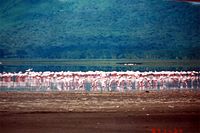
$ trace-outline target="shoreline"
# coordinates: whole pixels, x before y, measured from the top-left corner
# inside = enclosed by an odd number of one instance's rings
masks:
[[[154,113],[155,112],[159,113],[172,112],[178,112],[182,109],[182,112],[193,112],[200,113],[200,90],[164,90],[160,91],[138,91],[131,93],[119,93],[115,92],[105,93],[79,93],[57,92],[0,92],[0,112],[133,112],[137,113],[146,112],[150,112]]]
[[[160,131],[162,133],[166,131],[180,133],[199,133],[200,129],[199,122],[200,124],[200,91],[186,90],[166,90],[162,91],[139,91],[132,93],[82,93],[44,92],[0,92],[0,131],[7,133],[28,133],[26,132],[35,133],[64,133],[68,132],[73,133],[95,133],[93,132],[102,133],[134,133],[132,132],[141,133],[156,133]]]

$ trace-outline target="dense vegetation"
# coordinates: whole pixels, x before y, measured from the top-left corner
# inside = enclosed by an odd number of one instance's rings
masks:
[[[156,0],[0,0],[0,58],[50,58],[87,59],[96,58],[119,59],[123,58],[130,59],[184,59],[200,59],[200,6],[196,6],[186,3],[172,1]]]

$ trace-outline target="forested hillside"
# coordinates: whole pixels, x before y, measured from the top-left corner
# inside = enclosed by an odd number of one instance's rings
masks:
[[[123,58],[130,59],[200,59],[200,6],[194,5],[188,3],[164,0],[0,0],[0,58],[45,58],[90,59],[97,58],[106,59],[119,59]]]

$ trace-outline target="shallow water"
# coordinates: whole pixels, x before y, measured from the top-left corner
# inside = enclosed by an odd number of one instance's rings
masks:
[[[182,89],[200,89],[200,76],[199,72],[191,71],[184,72],[172,71],[150,72],[129,71],[123,72],[118,72],[114,71],[110,72],[97,71],[93,72],[94,71],[82,72],[52,72],[48,71],[44,72],[36,72],[28,71],[24,73],[18,72],[20,73],[1,73],[0,78],[0,91],[41,91],[39,92],[48,91],[55,91],[78,92],[132,92],[138,90],[159,90]]]
[[[49,91],[88,92],[131,92],[137,90],[146,90],[181,89],[199,89],[200,87],[199,75],[200,67],[200,61],[187,61],[165,60],[151,60],[153,61],[145,60],[21,60],[12,60],[5,60],[1,61],[0,68],[0,91]],[[172,77],[164,72],[175,73]],[[43,74],[47,72],[51,72],[51,77],[50,75],[46,76]],[[165,74],[160,76],[154,74],[158,72]],[[59,72],[65,72],[66,75],[59,74]],[[142,76],[138,76],[138,70]],[[121,73],[125,73],[125,76],[119,74]],[[196,71],[191,76],[190,73]],[[149,72],[149,76],[144,74]],[[112,76],[113,72],[114,74],[119,76]],[[82,74],[77,74],[78,72],[82,72]],[[99,74],[95,75],[95,72]],[[187,73],[182,73],[184,71]],[[26,71],[29,69],[30,71]]]
[[[72,72],[81,71],[85,72],[90,71],[103,71],[107,72],[112,71],[165,71],[200,71],[200,61],[193,60],[189,61],[180,60],[126,60],[128,59],[120,60],[108,60],[110,59],[105,60],[101,59],[97,60],[55,60],[57,59],[51,60],[46,60],[48,59],[42,60],[28,60],[11,59],[7,60],[0,60],[1,64],[0,65],[0,72],[25,72],[26,70],[31,68],[32,70],[37,72],[42,71],[40,72],[49,71],[55,72],[64,71],[74,71]]]

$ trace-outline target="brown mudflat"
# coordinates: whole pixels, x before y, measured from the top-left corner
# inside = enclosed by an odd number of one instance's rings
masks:
[[[170,90],[168,91],[157,91],[125,93],[77,93],[55,92],[41,93],[37,92],[33,93],[27,92],[8,92],[10,93],[2,92],[0,94],[0,133],[56,133],[76,133],[80,132],[85,133],[104,133],[102,132],[113,133],[117,132],[122,133],[149,133],[158,132],[162,133],[166,132],[177,133],[200,133],[200,91],[182,90]]]

